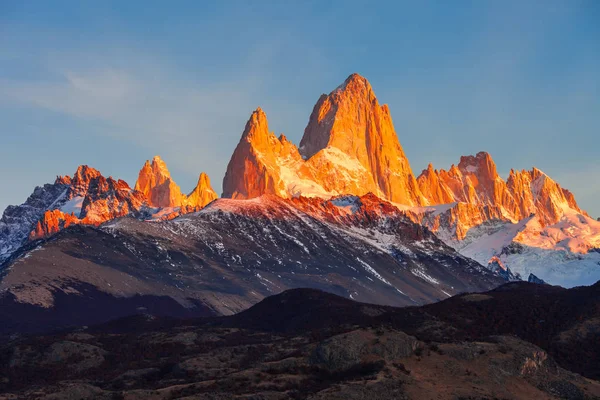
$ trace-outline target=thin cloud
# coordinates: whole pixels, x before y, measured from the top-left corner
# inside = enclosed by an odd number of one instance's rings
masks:
[[[130,71],[105,68],[88,70],[68,70],[60,73],[57,79],[42,82],[24,81],[0,81],[0,89],[4,94],[4,102],[15,102],[67,115],[74,118],[101,122],[107,127],[99,133],[120,141],[127,141],[149,149],[149,154],[159,151],[172,167],[195,174],[206,169],[218,184],[223,163],[223,159],[227,160],[241,133],[246,116],[239,111],[253,109],[252,93],[256,90],[257,80],[253,77],[240,79],[236,82],[218,83],[206,86],[200,89],[192,85],[184,85],[169,79],[166,74],[149,76],[147,71]],[[82,136],[98,134],[98,130],[82,132]]]

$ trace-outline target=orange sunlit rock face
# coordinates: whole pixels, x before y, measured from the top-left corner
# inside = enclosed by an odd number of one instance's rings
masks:
[[[299,149],[282,135],[278,139],[269,129],[266,114],[259,108],[251,116],[231,159],[223,183],[223,197],[240,198],[252,198],[267,194],[274,194],[282,197],[309,196],[328,197],[345,194],[363,195],[371,192],[382,198],[409,205],[419,205],[424,204],[417,182],[397,138],[387,106],[380,106],[370,85],[366,79],[354,73],[339,87],[328,95],[321,96],[312,113]]]
[[[295,205],[304,207],[314,203],[306,198],[329,198],[346,195],[360,196],[362,203],[374,206],[380,199],[399,205],[409,218],[437,231],[443,228],[457,239],[463,239],[471,228],[496,220],[518,222],[535,213],[542,227],[556,223],[568,209],[587,216],[578,206],[573,195],[536,168],[529,171],[511,171],[506,181],[499,176],[493,158],[486,152],[461,157],[459,163],[446,170],[436,169],[430,164],[416,179],[397,137],[388,107],[380,105],[369,82],[359,74],[352,74],[337,88],[327,95],[322,95],[313,110],[298,148],[283,135],[277,136],[270,130],[265,112],[260,107],[252,113],[228,165],[223,182],[223,198],[247,199],[268,195],[290,198]],[[164,161],[157,156],[141,167],[134,191],[123,181],[103,177],[100,172],[87,166],[80,166],[72,177],[58,177],[56,183],[69,186],[59,209],[46,212],[31,234],[32,238],[46,237],[68,225],[76,223],[97,225],[114,218],[137,213],[145,207],[153,219],[171,219],[183,214],[200,210],[217,197],[206,174],[201,174],[193,191],[186,196],[173,180]],[[333,215],[339,212],[336,208],[330,208]]]
[[[436,232],[442,226],[451,229],[456,238],[463,239],[471,227],[493,220],[517,222],[536,213],[542,225],[553,224],[561,218],[567,208],[586,215],[578,206],[572,194],[535,168],[530,171],[512,171],[506,181],[499,176],[494,161],[488,153],[481,152],[474,156],[462,156],[458,165],[452,165],[449,170],[436,170],[431,164],[416,179],[395,133],[388,106],[380,106],[368,80],[354,73],[341,85],[328,95],[322,95],[313,110],[298,149],[282,135],[278,138],[269,129],[266,114],[260,108],[253,112],[229,163],[223,183],[223,197],[246,199],[269,194],[287,198],[302,196],[327,198],[348,194],[360,196],[371,193],[382,199],[411,207],[407,212],[412,219],[425,224]],[[450,205],[441,212],[432,212],[427,206]]]
[[[148,199],[151,206],[160,207],[178,207],[182,205],[183,201],[181,190],[172,179],[165,163],[159,156],[155,156],[151,163],[147,160],[139,173],[138,179],[135,186],[135,190],[142,192]]]
[[[34,240],[47,238],[72,224],[76,224],[79,223],[79,219],[73,215],[64,213],[56,209],[46,211],[41,219],[37,223],[35,228],[29,235],[29,240]]]
[[[180,187],[173,181],[166,165],[159,156],[155,156],[151,162],[147,161],[139,172],[138,179],[134,189],[144,194],[148,200],[148,205],[154,207],[180,207],[185,206],[198,207],[202,207],[218,197],[210,185],[210,181],[205,173],[200,174],[197,186],[188,196],[182,193]]]
[[[72,177],[64,176],[57,177],[56,183],[70,185],[64,196],[62,207],[46,211],[29,236],[30,239],[46,238],[59,231],[73,224],[99,225],[105,222],[140,210],[147,200],[142,193],[132,190],[127,183],[121,180],[116,180],[111,177],[106,178],[97,170],[86,165],[81,165]]]
[[[212,189],[209,177],[206,173],[202,172],[199,177],[196,187],[194,189],[190,194],[186,196],[183,207],[187,209],[194,210],[202,208],[214,200],[218,197],[215,191]]]
[[[452,166],[449,171],[435,169],[430,165],[417,179],[421,191],[428,199],[430,205],[458,203],[447,213],[437,215],[432,219],[430,215],[427,224],[435,231],[436,227],[445,223],[456,228],[456,237],[461,240],[470,228],[492,219],[517,222],[535,213],[542,225],[554,224],[561,218],[567,208],[586,215],[578,206],[572,194],[560,186],[540,170],[534,168],[530,171],[512,171],[505,182],[497,173],[495,164],[489,153],[481,152],[474,156],[462,157],[458,166]],[[420,220],[418,216],[413,218]]]
[[[65,176],[58,176],[55,183],[69,186],[56,209],[47,210],[29,235],[30,240],[45,238],[73,224],[98,225],[116,218],[139,213],[145,207],[167,207],[168,212],[164,213],[160,219],[170,219],[189,212],[197,211],[218,197],[211,187],[209,177],[204,173],[200,174],[197,185],[189,196],[182,194],[179,188],[171,179],[165,163],[157,156],[151,162],[146,162],[140,173],[135,191],[124,180],[116,180],[111,177],[106,178],[97,170],[85,165],[79,166],[73,177]]]
[[[296,171],[301,167],[302,159],[295,145],[289,142],[282,134],[278,139],[269,129],[266,113],[259,107],[252,114],[246,125],[240,141],[234,152],[227,168],[223,183],[223,197],[238,199],[254,198],[266,194],[273,194],[287,197],[285,175],[287,168]]]
[[[400,144],[394,128],[388,106],[379,104],[370,84],[365,78],[357,74],[352,74],[344,83],[327,96],[322,95],[314,108],[300,144],[300,153],[312,165],[327,165],[327,161],[332,158],[328,152],[332,149],[341,153],[347,161],[358,166],[356,175],[349,178],[328,176],[322,183],[327,190],[343,193],[351,193],[345,190],[350,180],[357,178],[362,181],[358,195],[370,192],[390,201],[408,205],[422,205],[423,200],[408,161]],[[323,175],[323,171],[315,169],[318,178]]]

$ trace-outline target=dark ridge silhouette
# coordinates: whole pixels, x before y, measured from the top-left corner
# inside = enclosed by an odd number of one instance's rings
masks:
[[[80,295],[68,295],[61,291],[57,291],[54,295],[54,303],[51,309],[18,302],[11,293],[0,298],[0,335],[5,335],[16,332],[28,334],[57,331],[75,327],[105,323],[117,317],[148,315],[163,317],[188,318],[215,315],[214,312],[199,302],[189,301],[195,306],[187,308],[183,306],[172,298],[167,296],[138,295],[130,297],[116,297],[98,290],[93,285],[79,284],[73,284],[72,287],[78,291]]]

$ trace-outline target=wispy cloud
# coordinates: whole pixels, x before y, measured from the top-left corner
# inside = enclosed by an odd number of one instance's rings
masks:
[[[102,124],[104,129],[81,132],[81,136],[96,135],[108,136],[117,141],[127,141],[148,149],[150,157],[153,153],[160,153],[168,162],[170,166],[191,173],[198,173],[203,169],[213,175],[217,187],[223,168],[238,140],[249,112],[256,106],[253,98],[260,84],[258,76],[248,74],[227,82],[200,82],[185,82],[174,79],[165,72],[158,72],[156,68],[128,70],[107,67],[103,68],[72,68],[59,70],[52,79],[31,81],[23,80],[0,81],[0,92],[4,93],[1,101],[14,102],[59,113],[74,118]]]
[[[201,170],[208,173],[216,190],[220,191],[221,181],[231,154],[238,142],[247,119],[257,106],[264,107],[272,120],[272,129],[281,129],[279,121],[288,120],[288,126],[297,124],[300,133],[310,111],[310,107],[297,107],[295,95],[274,89],[275,76],[274,65],[285,47],[285,39],[276,38],[262,41],[240,54],[236,64],[227,67],[231,70],[219,76],[213,72],[205,75],[200,71],[191,71],[170,63],[164,56],[154,57],[132,49],[110,48],[66,52],[57,50],[37,59],[37,69],[45,72],[34,79],[17,78],[0,80],[0,105],[20,104],[35,109],[46,110],[84,122],[89,129],[81,132],[81,136],[97,140],[99,136],[145,148],[149,157],[159,154],[166,160],[170,168],[187,174],[191,182]],[[325,59],[314,47],[302,45],[302,50],[309,58],[302,73],[308,77],[319,69],[324,73],[327,63]],[[143,160],[134,160],[141,165]],[[319,97],[316,91],[314,101]]]

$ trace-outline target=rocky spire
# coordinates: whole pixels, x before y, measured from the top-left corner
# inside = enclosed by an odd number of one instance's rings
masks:
[[[445,183],[439,172],[432,167],[434,166],[430,163],[427,169],[422,171],[421,175],[417,179],[420,191],[427,200],[428,204],[445,204],[455,202],[455,197],[451,190]]]
[[[456,228],[457,236],[460,240],[470,228],[490,219],[501,219],[516,222],[535,214],[542,226],[554,224],[563,216],[566,209],[571,209],[584,215],[588,215],[579,208],[571,192],[563,188],[537,168],[527,171],[519,171],[511,170],[506,182],[499,176],[493,158],[487,152],[479,152],[476,156],[462,156],[457,168],[454,164],[448,172],[444,170],[435,171],[431,166],[417,178],[421,191],[432,205],[458,202],[469,206],[453,207],[452,212],[452,223]]]
[[[214,200],[218,197],[215,191],[212,189],[209,177],[206,173],[202,172],[199,177],[198,182],[196,186],[192,192],[187,196],[185,202],[187,206],[193,207],[197,207],[201,208],[205,206],[209,203]]]
[[[210,181],[208,177],[204,172],[200,174],[197,185],[192,192],[188,195],[183,194],[180,188],[172,179],[166,164],[159,156],[155,156],[151,161],[146,161],[139,173],[138,179],[135,186],[135,190],[141,192],[146,196],[148,205],[161,208],[168,207],[185,207],[190,210],[201,208],[218,197],[210,185]]]
[[[274,194],[284,197],[299,195],[329,197],[340,194],[364,195],[371,192],[382,198],[407,205],[421,205],[424,200],[396,135],[387,106],[380,106],[370,85],[366,79],[355,73],[330,94],[321,96],[313,111],[301,142],[300,151],[282,135],[279,139],[269,131],[266,115],[259,107],[250,118],[228,166],[223,185],[223,197],[249,198],[267,194]]]
[[[301,158],[296,147],[282,135],[278,138],[270,131],[266,114],[259,106],[251,115],[247,122],[241,138],[229,162],[223,182],[223,197],[243,199],[256,197],[266,194],[273,194],[288,198],[286,188],[286,182],[282,174],[281,166],[286,163],[301,163]],[[290,174],[294,175],[296,166],[291,166]]]
[[[78,167],[73,177],[58,177],[54,185],[63,187],[63,194],[58,198],[39,216],[39,220],[35,223],[29,235],[30,240],[45,238],[73,224],[99,225],[110,220],[139,211],[146,200],[145,196],[140,192],[132,190],[124,180],[116,180],[111,177],[106,178],[97,170],[86,165]]]
[[[367,189],[391,201],[408,205],[420,205],[424,202],[409,163],[399,142],[392,121],[388,106],[379,104],[374,92],[367,79],[357,74],[352,74],[337,88],[328,95],[322,95],[314,108],[300,144],[300,153],[306,159],[313,157],[323,150],[329,148],[337,149],[351,161],[356,160],[368,173],[372,186]]]
[[[156,207],[178,207],[182,205],[184,200],[180,188],[172,179],[165,162],[159,156],[155,156],[152,160],[152,162],[146,161],[139,173],[137,182],[134,189],[141,192],[148,198],[149,205]]]

